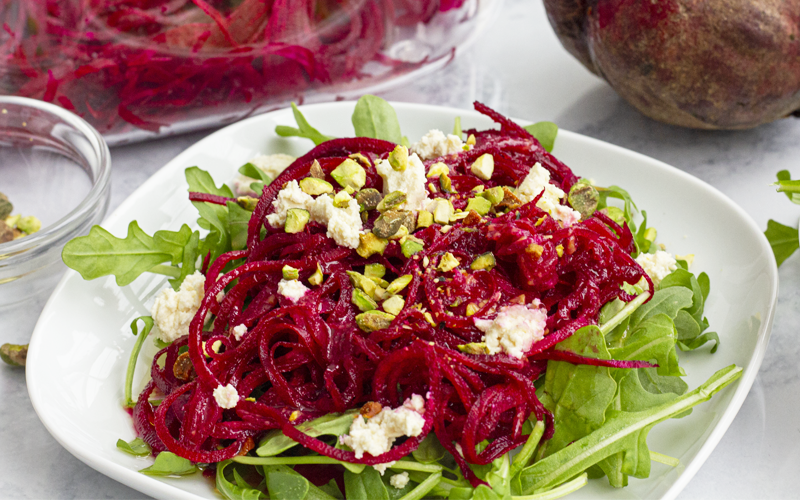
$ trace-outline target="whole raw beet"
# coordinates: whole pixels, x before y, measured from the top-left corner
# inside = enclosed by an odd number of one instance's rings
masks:
[[[666,123],[702,129],[738,129],[749,128],[787,116],[800,109],[800,0],[544,0],[550,22],[565,48],[593,72],[607,80],[620,95],[647,116]]]

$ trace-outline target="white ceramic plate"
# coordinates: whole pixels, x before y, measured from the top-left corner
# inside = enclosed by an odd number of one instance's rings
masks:
[[[690,388],[699,385],[718,369],[733,363],[745,367],[742,379],[696,409],[690,417],[658,424],[647,440],[652,450],[679,458],[682,464],[674,469],[654,462],[650,479],[632,479],[629,487],[615,491],[604,481],[594,481],[570,498],[674,498],[695,474],[730,425],[752,385],[764,355],[772,324],[778,286],[777,269],[769,245],[754,222],[735,204],[711,186],[679,170],[639,154],[576,134],[560,131],[554,153],[579,175],[593,179],[600,185],[618,184],[626,188],[649,216],[649,224],[658,228],[658,238],[675,254],[696,254],[692,272],[706,271],[711,279],[711,294],[705,310],[713,330],[719,332],[723,344],[714,356],[706,349],[680,354]],[[157,479],[137,473],[151,460],[131,457],[115,449],[116,440],[134,438],[131,419],[122,407],[124,371],[134,339],[128,326],[135,317],[148,314],[153,295],[166,284],[164,278],[145,276],[121,290],[110,277],[87,282],[70,270],[55,290],[43,312],[32,337],[27,364],[27,381],[31,400],[44,425],[64,447],[89,466],[129,486],[154,497],[177,499],[217,498],[212,483],[200,477]],[[197,214],[187,199],[183,169],[195,165],[209,171],[218,181],[231,179],[239,166],[258,154],[283,152],[299,156],[311,147],[307,140],[278,138],[273,132],[276,124],[294,125],[290,110],[281,110],[236,123],[207,137],[176,157],[132,194],[103,224],[113,235],[124,236],[128,223],[135,218],[146,232],[194,223]],[[492,126],[489,120],[474,112],[419,105],[395,104],[403,131],[413,141],[432,128],[451,131],[454,117],[461,115],[464,128]],[[306,118],[324,133],[340,136],[353,135],[350,120],[352,101],[303,107]],[[154,348],[140,358],[136,382],[141,388]]]

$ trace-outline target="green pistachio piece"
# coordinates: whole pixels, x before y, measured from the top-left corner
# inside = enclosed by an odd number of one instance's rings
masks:
[[[442,272],[448,272],[454,269],[460,265],[460,261],[454,256],[450,252],[446,252],[441,259],[436,269]]]
[[[390,295],[386,290],[386,289],[381,286],[377,286],[375,292],[375,299],[379,301],[382,301],[390,297]]]
[[[333,203],[335,207],[342,208],[346,208],[349,204],[352,197],[344,190],[337,192],[333,199]]]
[[[452,188],[452,184],[451,180],[447,174],[442,174],[439,178],[440,187],[443,192],[450,193],[454,192]]]
[[[357,192],[355,197],[363,211],[373,210],[377,208],[383,197],[380,192],[373,188],[367,188]]]
[[[377,209],[381,212],[398,208],[401,205],[406,202],[407,196],[405,192],[399,191],[395,191],[386,195],[377,206]]]
[[[23,367],[26,365],[26,361],[28,349],[28,345],[16,345],[7,343],[0,346],[0,359],[4,362],[12,366]]]
[[[415,231],[417,227],[417,214],[413,211],[403,211],[404,219],[402,225],[407,229],[410,234]]]
[[[364,275],[368,278],[372,279],[377,278],[381,278],[385,275],[386,269],[384,265],[377,263],[372,264],[367,264],[365,267]]]
[[[351,283],[354,287],[363,291],[370,297],[374,297],[375,291],[377,285],[371,280],[365,276],[357,272],[353,271],[346,271],[350,279]]]
[[[389,238],[397,234],[405,218],[405,214],[400,211],[392,210],[388,210],[379,216],[375,222],[372,231],[375,235],[381,238]]]
[[[28,234],[32,234],[38,232],[41,228],[41,221],[37,217],[33,216],[26,216],[19,219],[16,226],[19,230],[23,231]]]
[[[314,286],[318,286],[318,285],[322,284],[324,277],[322,270],[318,262],[315,271],[308,279],[309,283]]]
[[[294,234],[302,232],[310,219],[310,214],[308,210],[296,208],[287,209],[285,228],[285,232],[288,233]]]
[[[480,355],[489,354],[489,351],[485,343],[469,343],[467,344],[458,345],[457,348],[462,352],[467,354]]]
[[[5,221],[7,225],[11,227],[14,228],[21,217],[18,213],[17,215],[11,215],[5,218]]]
[[[388,287],[389,286],[389,282],[381,278],[373,277],[374,278],[369,278],[378,285],[378,288],[382,288],[384,289]]]
[[[423,250],[424,248],[424,243],[417,238],[408,236],[401,241],[401,250],[403,254],[406,258],[410,258],[415,254]]]
[[[325,174],[319,162],[315,159],[312,164],[310,168],[310,172],[309,173],[311,177],[319,179],[325,179]]]
[[[421,210],[418,215],[417,220],[417,227],[422,228],[428,227],[432,225],[434,221],[432,213],[425,210]]]
[[[299,270],[288,265],[284,265],[282,269],[282,275],[284,280],[297,280],[299,277]]]
[[[359,189],[365,185],[366,181],[366,173],[364,168],[359,163],[349,157],[340,164],[331,172],[331,176],[343,187],[351,186],[351,187]]]
[[[494,168],[494,164],[493,155],[486,153],[476,159],[470,167],[470,171],[479,178],[483,180],[489,180],[492,176]]]
[[[476,304],[472,303],[468,303],[466,307],[466,314],[468,317],[473,315],[478,312],[479,308]]]
[[[254,211],[259,199],[254,197],[246,196],[241,196],[236,199],[238,205],[242,208],[250,212]]]
[[[352,299],[352,303],[356,305],[357,308],[363,312],[374,310],[378,307],[377,303],[368,295],[363,291],[357,288],[353,290]]]
[[[386,290],[389,294],[394,295],[398,294],[401,291],[412,281],[412,275],[408,274],[399,277],[392,281]]]
[[[568,196],[568,200],[573,209],[581,213],[581,218],[586,219],[592,215],[597,208],[599,201],[599,193],[593,186],[585,182],[578,182],[571,187]]]
[[[313,177],[308,177],[300,180],[299,185],[301,190],[307,194],[314,196],[333,192],[333,186],[325,180]]]
[[[450,221],[450,219],[454,212],[454,210],[449,200],[440,198],[435,200],[435,207],[433,211],[433,219],[436,223],[443,224],[448,224]]]
[[[505,196],[505,193],[502,186],[497,186],[486,190],[481,193],[481,196],[489,201],[492,205],[496,205],[502,202]]]
[[[400,240],[408,236],[409,236],[409,232],[407,228],[403,225],[401,225],[397,232],[388,239],[393,240]]]
[[[657,231],[655,228],[651,227],[645,230],[644,235],[643,234],[644,238],[645,239],[651,242],[651,243],[654,242],[657,236]]]
[[[360,164],[366,169],[370,169],[372,165],[370,161],[367,157],[360,153],[354,153],[349,155],[349,159],[350,158],[356,161]]]
[[[356,322],[361,330],[369,333],[378,330],[388,328],[395,316],[391,314],[382,311],[372,310],[360,314],[356,316]]]
[[[0,220],[4,219],[10,215],[13,210],[13,205],[5,194],[0,192]]]
[[[491,202],[485,198],[480,197],[476,197],[468,200],[467,208],[466,206],[465,211],[468,212],[472,209],[480,215],[483,216],[488,214],[492,206]]]
[[[426,177],[430,178],[432,177],[444,175],[449,175],[450,171],[448,166],[442,162],[437,162],[432,164],[429,169]]]
[[[401,312],[405,305],[405,302],[403,298],[397,295],[394,295],[383,301],[382,306],[385,311],[396,316]]]
[[[475,270],[491,270],[496,264],[496,260],[492,252],[487,252],[476,257],[470,265],[470,269]]]
[[[364,258],[368,258],[375,254],[379,254],[382,255],[389,243],[388,239],[378,237],[373,232],[369,232],[360,235],[360,241],[357,250],[358,255]]]
[[[609,206],[601,210],[605,212],[608,216],[618,224],[623,225],[626,221],[623,210],[617,207]]]
[[[472,191],[479,194],[484,192],[485,188],[485,186],[481,184],[480,184],[471,189],[473,190]]]
[[[396,171],[405,171],[408,165],[408,150],[405,146],[399,145],[388,155],[388,161],[391,167]]]

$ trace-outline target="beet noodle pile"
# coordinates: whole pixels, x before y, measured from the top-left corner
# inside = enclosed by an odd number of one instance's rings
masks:
[[[346,462],[374,465],[398,460],[412,452],[430,431],[454,457],[472,486],[482,483],[466,464],[486,464],[527,441],[522,426],[531,414],[547,423],[546,440],[558,424],[536,398],[534,381],[544,373],[548,359],[624,368],[655,366],[644,362],[591,359],[553,348],[581,327],[597,323],[600,308],[612,299],[633,300],[620,287],[646,279],[653,290],[653,283],[631,256],[635,248],[630,230],[599,213],[566,228],[536,206],[537,199],[495,217],[468,217],[445,231],[437,223],[413,234],[424,242],[424,249],[408,259],[394,240],[382,254],[365,259],[325,236],[325,227],[311,222],[299,234],[288,234],[267,224],[277,193],[288,181],[306,178],[315,159],[327,174],[352,153],[361,153],[373,163],[388,156],[396,144],[368,138],[343,138],[325,142],[297,160],[265,189],[250,221],[247,249],[224,254],[207,268],[205,296],[186,336],[159,352],[152,366],[152,380],[138,399],[133,415],[137,432],[157,452],[167,450],[195,462],[214,463],[248,452],[267,430],[277,429],[309,450]],[[537,161],[550,172],[552,182],[566,192],[578,179],[570,169],[544,150],[527,131],[477,102],[475,107],[501,125],[500,130],[466,131],[477,139],[473,150],[424,162],[427,168],[437,160],[448,164],[454,193],[432,193],[433,197],[448,197],[457,210],[465,208],[467,193],[476,186],[517,186]],[[342,412],[374,401],[395,409],[413,394],[426,395],[423,431],[377,457],[366,454],[361,458],[296,430],[295,425],[334,412]],[[538,298],[548,311],[546,335],[520,359],[503,354],[477,355],[461,353],[456,346],[481,341],[483,333],[475,327],[473,318],[491,318],[501,306],[530,303]],[[403,292],[406,305],[388,327],[367,334],[356,325],[357,308],[350,301],[354,289],[345,271],[360,270],[371,262],[385,265],[388,279],[409,274],[414,277]],[[319,262],[326,279],[295,303],[276,293],[284,264],[299,269],[301,281],[313,274]],[[496,167],[492,179],[484,182],[470,172],[469,165],[483,153],[492,153]],[[232,383],[241,398],[235,409],[223,410],[214,402],[213,389]],[[187,381],[176,378],[172,368],[186,345],[196,376]],[[468,262],[489,251],[498,258],[494,268],[471,271]],[[445,251],[454,254],[463,264],[451,272],[435,270]],[[383,181],[374,168],[368,168],[366,186],[381,190]],[[156,389],[166,396],[157,409],[148,401]],[[249,330],[238,342],[232,332],[233,326],[245,324]],[[202,330],[208,312],[215,316],[211,332]],[[466,304],[479,304],[479,310],[468,317]],[[485,439],[491,443],[478,453],[475,447]],[[216,352],[210,347],[218,340],[222,347]],[[364,228],[372,228],[374,214]]]

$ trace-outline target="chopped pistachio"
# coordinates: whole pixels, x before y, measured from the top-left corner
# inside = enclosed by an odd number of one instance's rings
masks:
[[[12,366],[25,366],[27,357],[28,345],[16,345],[7,343],[0,346],[0,359],[4,362]]]
[[[363,312],[374,310],[378,307],[377,303],[368,295],[363,291],[357,288],[353,290],[352,297],[352,302],[357,308]]]
[[[471,189],[473,190],[472,191],[479,194],[485,191],[485,186],[481,184],[480,184]]]
[[[296,208],[287,209],[285,228],[284,227],[286,233],[296,234],[302,232],[310,219],[310,214],[308,210]]]
[[[625,223],[626,221],[623,210],[617,207],[613,206],[608,206],[600,211],[603,212],[615,222],[621,225]],[[653,241],[655,238],[655,234],[653,234]],[[648,228],[655,230],[653,228]]]
[[[430,312],[425,312],[423,315],[426,321],[430,324],[435,327],[437,326],[437,324],[434,320]]]
[[[405,305],[405,301],[402,297],[397,295],[394,295],[383,301],[382,306],[385,311],[396,316],[401,312]]]
[[[557,254],[560,259],[561,256],[562,258],[564,253],[564,249],[563,245],[559,244],[560,245],[557,245],[555,249]]]
[[[460,351],[467,354],[479,355],[490,354],[486,343],[482,342],[480,343],[471,343],[459,345],[457,347]]]
[[[432,193],[437,193],[438,191],[436,187],[433,183],[429,183],[427,184],[428,190]]]
[[[375,290],[375,294],[374,295],[376,300],[381,301],[382,301],[390,297],[390,295],[386,290],[385,288],[381,286],[377,286]]]
[[[382,329],[388,328],[395,316],[391,314],[382,311],[372,310],[360,314],[356,316],[356,323],[362,331],[371,332]]]
[[[385,288],[389,286],[389,282],[381,278],[373,277],[369,278],[379,287]]]
[[[242,208],[250,212],[254,211],[257,204],[259,200],[256,198],[248,196],[241,196],[236,199],[237,204]]]
[[[433,214],[426,210],[422,210],[418,213],[417,222],[417,227],[423,228],[431,226],[433,223]]]
[[[21,217],[18,213],[17,215],[11,215],[5,218],[5,222],[11,227],[15,227],[17,223]]]
[[[386,269],[384,265],[377,263],[372,264],[367,264],[365,267],[364,275],[368,278],[372,279],[377,278],[381,278],[385,275]]]
[[[375,222],[372,231],[375,235],[381,238],[389,238],[398,233],[406,216],[402,212],[395,210],[388,210],[379,216]]]
[[[437,162],[431,165],[426,176],[429,178],[442,175],[449,175],[450,171],[448,166],[442,162]]]
[[[310,175],[315,178],[321,179],[325,179],[325,174],[319,162],[315,159],[312,164],[310,168]]]
[[[694,254],[687,254],[685,255],[675,255],[676,260],[682,260],[686,262],[688,269],[692,266],[695,256]]]
[[[504,189],[500,185],[486,190],[482,193],[483,197],[489,201],[492,205],[496,205],[502,202],[505,197]]]
[[[460,265],[460,261],[454,256],[450,252],[446,252],[441,259],[436,269],[442,272],[448,272],[454,269]]]
[[[318,285],[322,284],[324,276],[321,268],[318,262],[315,271],[308,279],[309,283],[314,286],[318,286]]]
[[[410,257],[424,249],[424,243],[419,239],[412,236],[408,236],[401,241],[401,250],[403,254],[406,258],[410,258]]]
[[[476,257],[470,265],[470,269],[475,270],[491,270],[496,264],[496,260],[492,252],[487,252]]]
[[[599,193],[595,188],[586,182],[580,181],[572,186],[569,192],[568,197],[569,204],[580,213],[582,219],[586,219],[592,215],[596,210],[599,202]]]
[[[440,198],[435,200],[435,203],[433,213],[433,218],[436,223],[443,224],[447,224],[450,220],[450,218],[454,212],[453,208],[449,201],[445,199]]]
[[[422,264],[423,262],[423,267],[427,268],[430,262],[430,260],[428,256],[424,256],[423,259]]]
[[[376,207],[381,212],[398,208],[401,205],[406,202],[407,194],[401,191],[393,191],[385,196]]]
[[[401,291],[412,281],[412,274],[407,274],[399,277],[392,281],[386,289],[387,292],[392,295],[398,294]]]
[[[466,218],[469,214],[469,212],[458,210],[450,217],[450,222],[453,222],[460,221]]]
[[[362,208],[362,210],[372,210],[376,209],[383,198],[379,191],[373,188],[367,188],[356,192],[356,200]]]
[[[405,225],[401,225],[397,232],[393,235],[388,238],[391,240],[400,240],[408,236],[409,236],[409,232]]]
[[[466,307],[466,314],[468,317],[473,315],[478,312],[479,308],[476,304],[472,303],[468,303]]]
[[[654,242],[657,236],[657,231],[655,228],[651,227],[645,230],[644,234],[644,238],[650,242]]]
[[[344,191],[348,194],[352,196],[357,190],[357,189],[349,185],[344,187]]]
[[[297,280],[299,277],[299,270],[288,265],[284,265],[282,269],[282,275],[284,280]]]
[[[367,157],[360,153],[354,153],[349,155],[349,159],[350,158],[356,161],[360,164],[366,169],[370,169],[372,165],[370,161]]]
[[[442,233],[446,233],[449,232],[452,227],[451,225],[443,225],[440,230]]]
[[[494,168],[494,164],[493,155],[486,153],[476,159],[470,167],[470,171],[479,178],[483,180],[489,180],[492,176]]]
[[[349,186],[360,189],[366,184],[366,173],[363,167],[353,159],[349,158],[340,163],[331,173],[331,176],[343,187]]]
[[[448,175],[442,174],[439,178],[439,184],[442,191],[448,193],[453,193],[452,184],[451,180]]]
[[[468,212],[472,209],[480,215],[487,215],[492,207],[492,203],[488,199],[481,197],[477,197],[469,199],[465,210]]]
[[[337,192],[333,199],[333,203],[335,207],[342,208],[346,208],[352,198],[345,190]]]
[[[403,211],[404,217],[402,225],[407,229],[410,234],[415,231],[417,227],[417,217],[415,212],[411,211]]]
[[[388,239],[380,238],[371,232],[360,234],[360,242],[356,251],[362,258],[368,258],[375,254],[383,255],[383,253],[388,245]]]
[[[408,150],[404,145],[399,145],[388,155],[388,161],[391,167],[396,171],[405,171],[408,165]]]
[[[371,280],[359,273],[354,271],[346,271],[350,279],[351,283],[354,287],[363,291],[370,297],[374,296],[377,285]]]
[[[476,143],[476,139],[474,135],[475,134],[470,134],[467,139],[466,144],[466,145],[470,146],[474,146]]]
[[[22,217],[17,221],[16,228],[28,234],[32,234],[38,232],[41,228],[41,221],[37,217],[33,216],[25,216],[27,217]]]
[[[333,186],[325,180],[313,177],[307,177],[300,180],[299,185],[301,190],[307,194],[314,196],[333,192]]]
[[[8,198],[4,193],[0,192],[0,220],[4,219],[10,215],[13,210],[13,205]]]

